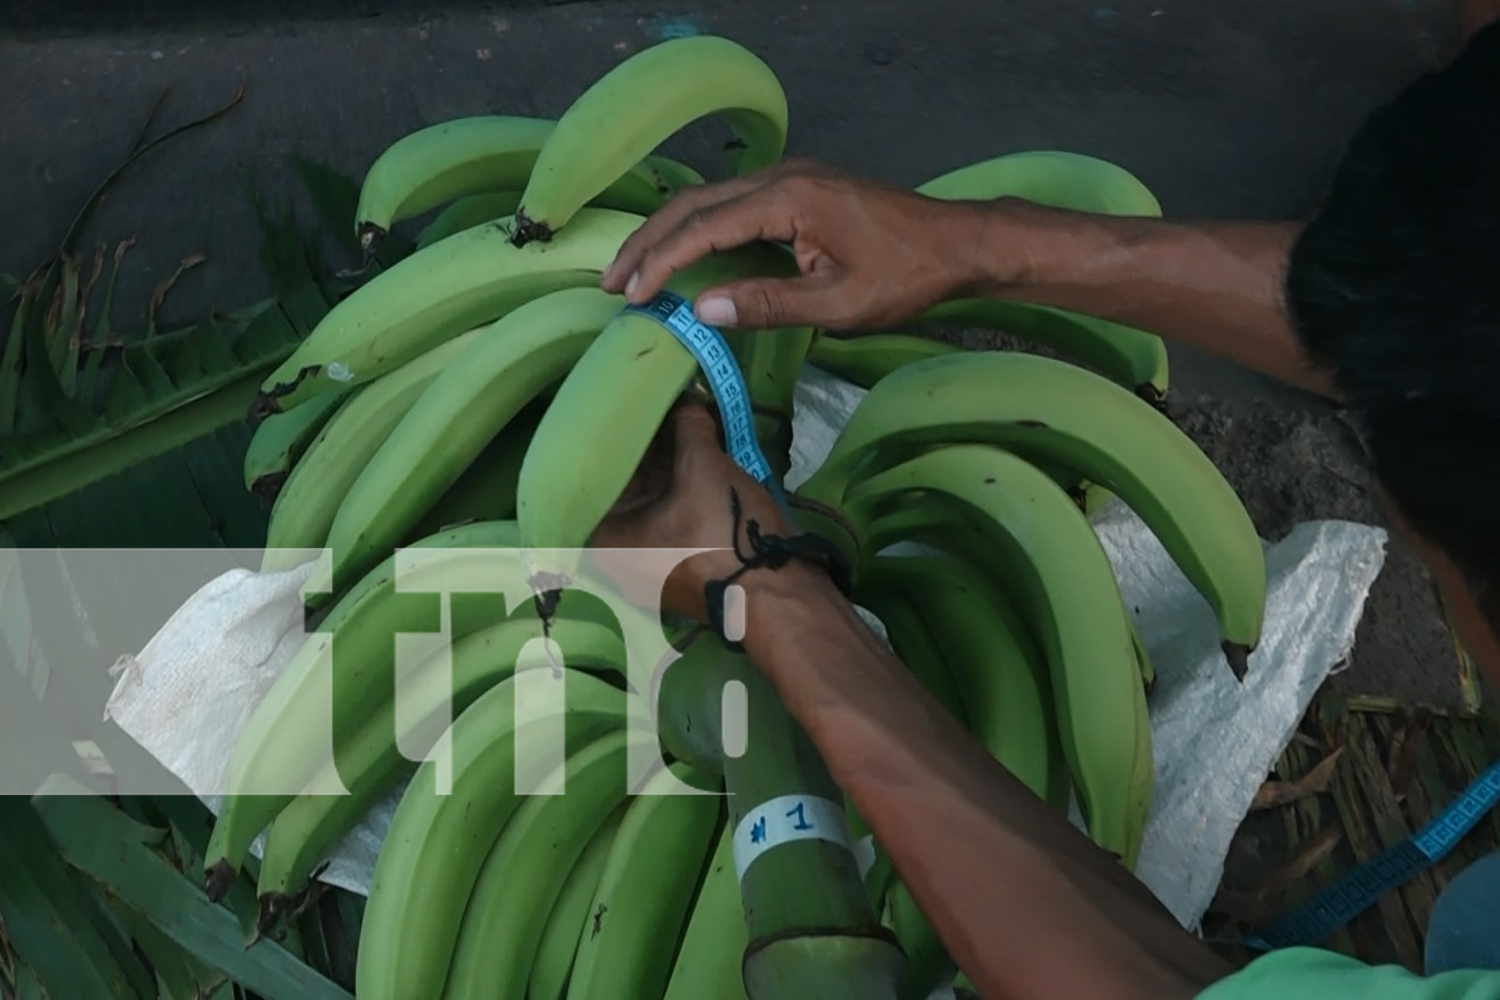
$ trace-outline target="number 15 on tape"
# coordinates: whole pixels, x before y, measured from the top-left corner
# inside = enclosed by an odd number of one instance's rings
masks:
[[[746,812],[734,830],[733,849],[738,877],[742,882],[751,864],[765,853],[784,844],[808,840],[821,840],[839,845],[846,850],[850,850],[850,840],[845,812],[842,805],[819,797],[800,795],[789,795],[772,799]]]

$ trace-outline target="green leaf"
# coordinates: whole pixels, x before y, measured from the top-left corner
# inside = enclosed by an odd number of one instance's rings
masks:
[[[275,942],[261,940],[247,948],[235,915],[209,901],[202,891],[147,846],[130,843],[118,826],[127,819],[101,799],[78,796],[56,796],[36,799],[38,812],[71,863],[93,876],[201,962],[218,969],[267,1000],[352,1000],[352,995],[302,963]]]
[[[0,797],[0,815],[6,836],[0,839],[0,908],[6,915],[7,931],[21,960],[35,968],[49,995],[56,997],[96,997],[114,1000],[144,1000],[152,991],[135,988],[146,977],[137,960],[132,971],[120,963],[119,952],[128,956],[127,944],[117,938],[112,944],[102,935],[103,915],[76,880],[77,876],[63,864],[56,848],[28,799],[20,797]]]
[[[360,191],[359,182],[323,164],[294,155],[292,164],[300,176],[315,208],[338,243],[352,254],[359,255],[360,249],[355,229]]]
[[[23,282],[10,274],[0,273],[0,302],[5,302],[18,295],[23,286]]]
[[[61,426],[70,434],[81,435],[100,424],[98,418],[66,393],[48,361],[47,314],[41,304],[51,301],[58,286],[65,283],[54,264],[43,282],[36,304],[24,327],[26,359],[22,379],[33,404],[44,410],[34,415],[37,420],[47,419]],[[30,427],[26,421],[31,414],[22,412],[19,426],[24,430]]]
[[[70,255],[63,258],[63,273],[54,306],[55,322],[49,312],[46,334],[48,345],[48,358],[54,374],[65,393],[70,392],[64,381],[69,352],[68,346],[79,319],[80,305],[81,264],[78,258]]]
[[[0,438],[15,433],[19,415],[21,374],[24,362],[25,329],[35,302],[35,287],[28,286],[21,294],[11,322],[3,356],[0,360]]]
[[[75,775],[81,778],[84,773],[83,767],[64,728],[48,709],[40,703],[8,648],[0,644],[0,773],[9,788],[33,788],[64,760],[73,766]]]

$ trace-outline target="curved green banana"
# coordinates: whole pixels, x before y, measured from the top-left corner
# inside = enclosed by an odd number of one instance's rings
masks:
[[[546,668],[521,672],[486,692],[456,718],[449,733],[451,760],[427,760],[419,767],[393,815],[373,873],[357,951],[355,994],[365,1000],[434,1000],[441,995],[473,884],[502,829],[522,803],[517,788],[534,787],[556,766],[550,755],[561,729],[563,751],[568,757],[608,732],[630,727],[632,696],[593,676],[564,669],[559,677]]]
[[[416,130],[388,146],[371,165],[362,184],[356,214],[356,234],[365,253],[373,253],[392,225],[457,199],[505,189],[522,190],[530,178],[541,151],[558,126],[555,120],[507,115],[485,115],[454,119]],[[628,167],[593,199],[599,207],[646,215],[666,200],[651,164],[638,162]],[[514,212],[513,207],[496,215]]]
[[[543,782],[538,794],[528,797],[505,825],[478,874],[465,909],[443,995],[451,1000],[523,996],[544,929],[536,914],[549,911],[556,902],[571,870],[607,817],[627,798],[629,743],[656,743],[649,729],[631,733],[618,729],[579,751]]]
[[[860,574],[854,592],[856,602],[871,611],[885,625],[892,650],[924,687],[966,729],[972,727],[965,701],[928,626],[909,595],[903,581],[892,580],[890,572],[881,572],[895,557],[877,555]]]
[[[547,387],[564,378],[615,316],[624,300],[595,288],[574,288],[548,294],[519,307],[478,334],[424,389],[346,491],[328,534],[335,586],[384,556],[461,475],[513,417]],[[545,413],[537,428],[546,426]]]
[[[452,526],[478,520],[514,519],[519,471],[533,434],[550,399],[539,397],[523,408],[489,444],[437,501],[423,515],[409,536],[421,538]]]
[[[302,564],[309,556],[309,551],[326,547],[341,503],[358,476],[427,387],[481,332],[475,329],[426,352],[372,383],[356,387],[322,428],[283,485],[270,516],[260,572],[277,572]]]
[[[335,752],[334,773],[326,773],[312,783],[323,788],[340,780],[349,792],[343,795],[300,795],[288,803],[269,825],[258,875],[263,930],[279,915],[290,910],[315,867],[418,760],[412,754],[427,754],[441,733],[432,729],[443,724],[448,712],[461,713],[486,691],[519,671],[552,666],[545,648],[529,644],[548,637],[556,646],[557,659],[573,670],[624,672],[625,654],[622,638],[605,624],[559,616],[545,629],[530,603],[517,611],[517,615],[462,637],[402,678],[392,701],[379,706]]]
[[[992,579],[959,556],[875,556],[865,574],[864,586],[902,593],[915,608],[950,675],[964,706],[970,730],[994,757],[1035,794],[1056,809],[1066,814],[1071,790],[1067,762],[1060,744],[1046,659],[1017,609]]]
[[[844,512],[855,524],[867,527],[920,491],[940,494],[982,520],[988,542],[1025,586],[1013,596],[1044,642],[1060,739],[1092,839],[1133,867],[1150,807],[1153,765],[1135,702],[1143,697],[1140,676],[1111,564],[1083,513],[1051,479],[1017,456],[987,445],[956,445],[937,449],[873,475],[849,490]]]
[[[589,916],[591,904],[613,844],[629,804],[628,800],[614,811],[595,834],[568,876],[546,919],[526,990],[527,1000],[562,1000],[572,968],[582,931]]]
[[[418,252],[447,237],[485,223],[512,216],[519,205],[521,194],[520,190],[502,190],[470,195],[455,200],[440,212],[420,233],[415,248]]]
[[[1032,304],[986,299],[960,299],[940,303],[920,315],[916,320],[1009,333],[1058,350],[1133,392],[1152,405],[1160,407],[1169,387],[1169,360],[1166,345],[1160,337],[1106,320]]]
[[[662,1000],[747,1000],[742,971],[742,962],[749,940],[733,853],[733,828],[726,823],[708,863]]]
[[[878,333],[850,337],[818,336],[809,353],[807,362],[836,376],[866,389],[871,388],[886,375],[909,364],[926,358],[963,352],[964,348],[944,341],[898,333]]]
[[[605,327],[566,376],[539,425],[521,468],[516,511],[524,548],[535,550],[574,550],[582,548],[627,486],[668,412],[699,371],[695,358],[670,330],[653,318],[634,312],[622,312]],[[691,301],[699,291],[732,277],[788,274],[795,265],[783,251],[762,242],[710,255],[673,276],[667,288]],[[537,577],[568,577],[575,567],[561,563],[565,553],[533,553]]]
[[[518,538],[515,522],[476,522],[439,535],[418,547],[443,550],[404,573],[401,591],[396,588],[397,556],[385,560],[343,596],[273,682],[238,737],[227,771],[227,791],[204,858],[210,897],[216,898],[231,885],[255,836],[299,793],[343,794],[340,783],[309,787],[345,734],[394,697],[396,659],[394,634],[435,632],[441,627],[439,593],[416,592],[409,587],[432,585],[436,590],[475,596],[499,576],[494,548],[515,546]],[[455,640],[505,615],[492,602],[481,602],[479,610],[461,614],[456,603],[449,634]]]
[[[710,853],[723,808],[722,795],[665,794],[680,781],[702,788],[707,782],[680,763],[658,771],[631,801],[611,849],[580,937],[567,992],[567,1000],[615,1000],[622,995],[659,998],[669,981],[675,957],[675,945],[686,922],[704,860]]]
[[[256,408],[267,413],[289,408],[321,392],[368,382],[458,334],[496,320],[519,305],[546,293],[570,287],[598,286],[599,274],[612,262],[621,244],[643,221],[640,215],[599,208],[582,208],[566,233],[543,245],[517,249],[508,239],[515,226],[513,217],[485,223],[432,244],[384,270],[336,305],[286,359],[263,380]]]
[[[1140,180],[1119,166],[1098,158],[1066,151],[1034,150],[1006,154],[960,167],[917,186],[916,191],[930,197],[948,200],[992,200],[1008,196],[1051,207],[1122,216],[1161,216],[1160,202]]]
[[[864,463],[879,467],[916,448],[952,442],[985,442],[1068,467],[1114,493],[1147,523],[1194,586],[1214,608],[1224,638],[1226,655],[1239,674],[1250,651],[1258,644],[1264,612],[1266,574],[1262,543],[1235,491],[1195,443],[1158,410],[1105,378],[1063,362],[1018,352],[987,351],[935,358],[909,365],[885,378],[860,402],[821,468],[797,490],[802,496],[835,506]]]
[[[1158,217],[1162,214],[1158,199],[1138,178],[1117,165],[1095,157],[1063,151],[1037,150],[1003,155],[958,168],[916,187],[919,193],[946,200],[991,200],[1010,196],[1050,207],[1110,215]],[[1168,356],[1164,342],[1156,335],[1097,318],[1030,304],[977,300],[962,300],[941,304],[920,317],[923,321],[940,321],[1009,332],[1071,354],[1149,400],[1158,404],[1168,389]]]
[[[774,73],[760,58],[733,41],[711,35],[667,40],[633,54],[596,81],[568,108],[540,152],[517,213],[516,243],[554,239],[588,200],[683,127],[709,114],[723,116],[744,148],[738,163],[739,173],[749,173],[777,162],[784,151],[788,112],[786,96]]]
[[[343,401],[345,394],[341,392],[330,392],[319,395],[284,413],[270,414],[256,425],[244,457],[244,480],[247,489],[267,500],[274,500],[296,464]]]

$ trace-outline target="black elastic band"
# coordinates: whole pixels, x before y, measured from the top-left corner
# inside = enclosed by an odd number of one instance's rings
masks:
[[[752,551],[748,555],[741,551],[739,536],[743,510],[737,491],[730,487],[730,500],[733,519],[733,550],[741,566],[726,578],[705,583],[708,626],[728,648],[736,652],[743,652],[742,643],[730,641],[725,634],[724,611],[724,597],[728,589],[744,573],[756,568],[780,569],[794,559],[810,562],[826,571],[840,591],[847,597],[851,589],[850,568],[839,549],[826,538],[812,533],[786,537],[762,533],[758,521],[749,519],[744,532]]]

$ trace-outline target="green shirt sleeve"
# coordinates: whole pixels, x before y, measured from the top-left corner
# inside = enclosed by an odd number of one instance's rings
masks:
[[[1500,970],[1458,970],[1431,977],[1420,977],[1397,965],[1371,966],[1335,952],[1312,948],[1289,948],[1262,955],[1234,975],[1220,981],[1199,995],[1197,1000],[1500,1000]]]

